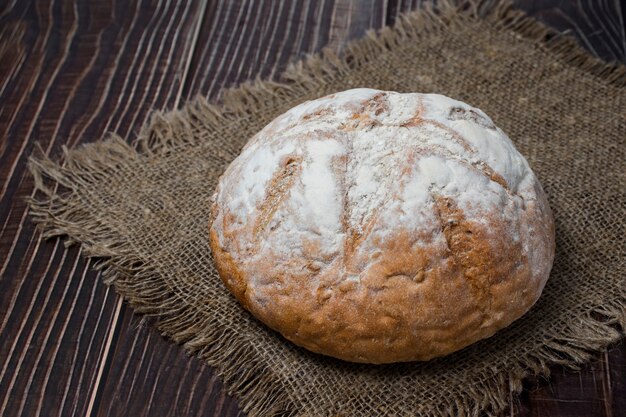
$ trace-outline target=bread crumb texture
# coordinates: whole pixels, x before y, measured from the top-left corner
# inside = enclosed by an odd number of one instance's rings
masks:
[[[368,89],[353,89],[304,103],[281,115],[254,136],[222,176],[213,199],[210,228],[210,245],[223,282],[252,314],[291,341],[309,350],[349,361],[373,363],[426,360],[456,351],[501,329],[525,313],[537,300],[549,275],[554,255],[554,223],[544,192],[524,157],[517,151],[509,138],[480,110],[445,96],[433,94],[405,94]]]

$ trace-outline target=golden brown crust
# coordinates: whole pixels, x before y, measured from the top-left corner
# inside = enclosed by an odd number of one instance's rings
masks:
[[[518,247],[506,238],[507,231],[495,223],[484,226],[465,221],[459,213],[442,201],[439,205],[449,248],[443,251],[416,249],[414,244],[416,237],[400,233],[381,244],[376,262],[364,272],[361,283],[341,279],[345,266],[337,262],[321,270],[312,266],[299,274],[287,275],[292,268],[284,267],[285,276],[279,277],[282,285],[272,296],[276,305],[271,309],[252,303],[250,295],[246,295],[246,278],[228,253],[221,248],[212,230],[210,244],[218,270],[225,284],[247,310],[291,341],[310,350],[353,362],[384,363],[430,359],[451,353],[492,334],[523,314],[536,300],[536,294],[541,288],[531,286],[530,271]],[[313,298],[296,297],[307,285],[302,283],[316,275],[321,283]],[[256,264],[255,268],[261,273],[275,269],[271,259]],[[486,234],[504,236],[493,244],[487,244]],[[366,304],[372,308],[361,309]]]
[[[504,201],[499,210],[478,217],[469,216],[456,200],[433,188],[428,198],[435,222],[432,229],[425,228],[420,232],[400,226],[390,227],[380,216],[380,206],[373,206],[359,226],[350,222],[353,206],[342,199],[340,219],[342,242],[337,250],[329,249],[314,230],[296,234],[289,242],[295,248],[292,256],[271,245],[274,229],[288,215],[278,210],[302,176],[303,157],[287,154],[268,179],[267,192],[256,205],[254,221],[242,224],[226,205],[216,201],[212,204],[209,242],[220,277],[243,306],[259,319],[291,341],[312,351],[355,362],[374,363],[426,360],[453,352],[496,332],[524,314],[537,299],[543,287],[554,256],[554,225],[545,195],[538,182],[534,181],[533,198],[525,200],[515,194],[504,178],[484,162],[457,162],[487,178],[500,189]],[[372,117],[389,111],[385,96],[376,95],[366,102],[339,129],[368,130]],[[432,149],[415,146],[397,168],[398,177],[388,196],[380,204],[389,205],[403,193],[411,170],[418,159],[430,154]],[[347,143],[348,152],[343,156],[333,159],[331,165],[342,195],[347,195],[350,187],[346,174],[352,151]],[[477,113],[465,110],[450,113],[456,118],[467,117],[487,129],[496,128]],[[416,127],[424,123],[421,106],[410,120]],[[325,109],[304,117],[326,117],[332,111]],[[471,146],[455,133],[451,139],[471,150]],[[528,242],[538,246],[529,249]]]

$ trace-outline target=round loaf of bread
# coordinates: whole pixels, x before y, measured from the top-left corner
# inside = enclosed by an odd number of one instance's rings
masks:
[[[406,94],[368,89],[354,89],[306,102],[281,115],[252,138],[222,176],[212,201],[210,228],[210,245],[219,274],[227,287],[250,313],[297,345],[319,353],[354,362],[377,363],[424,360],[448,354],[490,336],[524,314],[536,302],[548,278],[554,255],[554,224],[544,191],[527,163],[508,138],[481,110],[437,94]]]

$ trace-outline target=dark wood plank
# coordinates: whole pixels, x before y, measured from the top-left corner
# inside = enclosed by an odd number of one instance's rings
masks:
[[[95,406],[98,416],[134,416],[138,417],[161,416],[210,416],[239,415],[238,405],[231,397],[227,396],[219,377],[199,359],[187,356],[182,348],[163,338],[138,316],[133,314],[125,314],[123,318],[121,336],[113,354],[110,370],[100,398]]]
[[[581,44],[593,54],[605,60],[626,62],[626,34],[624,22],[624,12],[622,2],[617,0],[515,0],[516,5],[534,17],[559,31],[573,35],[578,38]]]
[[[326,47],[338,52],[348,39],[362,36],[368,28],[380,28],[385,24],[387,3],[383,0],[321,0],[317,1],[309,0],[288,1],[280,0],[266,0],[254,1],[247,0],[236,2],[213,1],[208,9],[197,49],[192,60],[192,69],[187,80],[184,96],[189,98],[199,94],[215,99],[220,90],[257,77],[275,79],[285,68],[287,64]]]
[[[44,244],[26,214],[25,198],[32,193],[33,185],[25,163],[37,140],[47,152],[57,153],[62,145],[72,146],[79,142],[95,140],[108,130],[127,136],[141,123],[152,108],[175,107],[178,103],[202,11],[203,2],[143,1],[22,1],[2,2],[0,9],[1,46],[0,72],[0,179],[0,245],[0,416],[68,416],[89,414],[100,382],[106,375],[105,361],[116,338],[121,302],[100,280],[91,263],[81,258],[79,248],[65,249],[59,240]]]
[[[549,417],[554,416],[587,417],[599,416],[612,417],[621,417],[626,415],[626,344],[622,342],[619,346],[614,347],[584,367],[578,372],[564,369],[560,367],[554,367],[550,378],[533,379],[526,382],[524,392],[521,399],[517,415],[524,417]]]

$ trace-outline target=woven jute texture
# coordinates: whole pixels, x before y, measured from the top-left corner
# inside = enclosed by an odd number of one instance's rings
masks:
[[[38,192],[30,202],[31,212],[48,237],[63,235],[82,246],[88,256],[98,257],[103,276],[136,310],[149,316],[160,332],[217,368],[230,392],[237,396],[249,416],[465,416],[496,415],[514,405],[524,376],[546,373],[552,363],[575,367],[623,336],[626,323],[625,241],[626,231],[626,71],[624,67],[607,65],[589,56],[570,39],[560,36],[503,3],[447,3],[406,16],[395,26],[351,44],[339,58],[327,52],[290,67],[281,82],[255,82],[225,92],[218,106],[199,99],[177,111],[155,114],[135,139],[111,136],[51,158],[38,153],[30,161]],[[527,315],[496,335],[448,357],[428,362],[380,366],[351,364],[307,352],[282,339],[243,310],[221,282],[213,266],[207,239],[209,201],[219,175],[251,136],[278,115],[302,101],[353,87],[367,87],[404,92],[437,92],[465,101],[484,110],[511,138],[528,160],[547,192],[556,222],[557,255],[552,273],[541,299]]]

